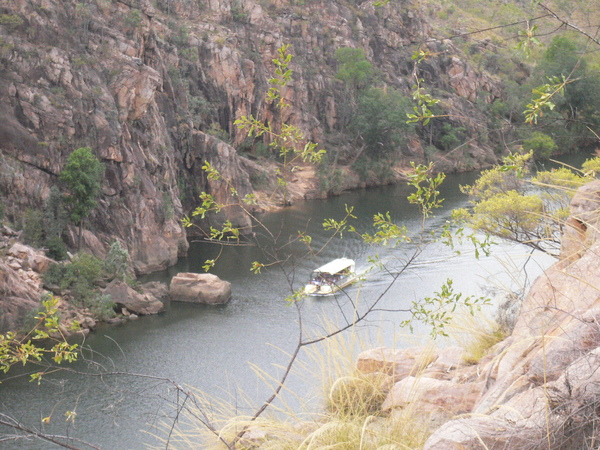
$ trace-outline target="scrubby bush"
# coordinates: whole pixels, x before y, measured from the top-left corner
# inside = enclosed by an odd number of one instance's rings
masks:
[[[97,290],[100,282],[107,279],[116,278],[123,280],[127,277],[129,254],[117,240],[111,246],[105,262],[88,253],[78,253],[71,262],[52,264],[43,276],[45,285],[49,287],[55,287],[68,292],[73,296],[75,304],[81,307],[88,308],[94,317],[101,320],[105,320],[115,316],[114,310],[115,304],[110,296],[102,294]]]
[[[45,240],[45,245],[47,249],[47,256],[57,261],[61,261],[67,258],[67,249],[65,244],[61,237],[57,236],[51,236]]]
[[[340,378],[332,386],[328,397],[327,408],[329,412],[338,417],[361,416],[365,417],[375,414],[381,410],[381,406],[387,395],[387,391],[383,388],[384,382],[383,377],[372,374],[359,374]]]
[[[48,256],[59,261],[66,259],[67,255],[67,249],[62,238],[68,222],[68,214],[65,207],[62,195],[57,187],[52,187],[49,195],[44,204],[43,216],[42,220],[44,233],[44,245],[47,249]]]
[[[104,263],[99,259],[88,253],[79,253],[70,263],[52,264],[44,275],[44,281],[47,286],[56,286],[63,290],[70,290],[77,302],[84,303],[92,295],[97,283],[104,277]]]
[[[390,155],[400,151],[407,140],[407,136],[414,131],[414,126],[406,122],[406,114],[412,104],[410,98],[393,89],[387,89],[371,88],[362,93],[359,97],[356,111],[350,123],[350,128],[356,135],[361,137],[364,147],[364,154],[374,160],[384,159]]]
[[[114,309],[116,305],[111,296],[104,294],[97,293],[87,298],[84,304],[90,311],[95,318],[102,320],[106,320],[117,316]]]
[[[538,160],[542,160],[549,159],[552,155],[557,149],[557,146],[552,138],[552,137],[540,132],[534,132],[531,137],[523,142],[523,151],[528,152],[533,151],[534,157]]]
[[[119,243],[121,242],[115,240],[111,245],[106,257],[104,264],[106,275],[110,278],[116,278],[120,280],[124,280],[129,267],[128,265],[129,255],[127,250]]]
[[[442,135],[439,141],[442,148],[446,151],[452,150],[454,148],[460,145],[464,142],[466,135],[466,129],[463,127],[455,127],[449,123],[445,123],[442,127]]]
[[[42,247],[43,242],[42,214],[38,209],[27,208],[23,217],[23,238],[25,243],[33,247]]]
[[[62,283],[66,276],[67,268],[66,264],[60,263],[56,264],[51,264],[46,271],[43,276],[44,284],[50,287],[54,286],[60,288]]]
[[[14,31],[24,23],[23,19],[19,16],[15,14],[0,14],[0,26],[3,26],[10,31]]]

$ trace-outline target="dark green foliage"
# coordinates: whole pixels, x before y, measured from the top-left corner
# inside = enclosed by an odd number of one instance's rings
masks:
[[[96,293],[96,294],[88,298],[85,302],[85,307],[87,307],[95,318],[102,320],[106,320],[117,316],[114,309],[116,305],[111,296],[109,295]]]
[[[80,253],[74,257],[72,261],[68,263],[52,264],[44,275],[44,281],[47,286],[57,286],[63,290],[69,290],[74,296],[76,301],[83,304],[92,296],[98,282],[104,277],[104,263],[99,259],[88,253]]]
[[[56,260],[64,260],[67,256],[66,247],[62,238],[68,222],[68,214],[65,208],[63,198],[57,187],[52,187],[49,195],[45,202],[43,214],[44,245],[47,249],[48,256]]]
[[[351,122],[350,127],[362,141],[365,146],[364,155],[372,159],[378,160],[400,150],[406,140],[407,134],[412,131],[414,125],[406,123],[406,113],[412,106],[411,99],[405,96],[400,92],[392,89],[371,88],[363,92],[359,97],[357,110]]]
[[[242,2],[235,1],[231,6],[231,12],[232,18],[234,22],[242,23],[246,22],[248,14],[244,11]]]
[[[110,296],[99,293],[97,287],[98,282],[105,278],[105,268],[109,267],[113,274],[123,273],[126,269],[119,265],[121,261],[117,255],[122,255],[123,250],[127,256],[127,253],[122,247],[113,245],[109,254],[111,258],[111,264],[107,264],[89,253],[78,253],[71,262],[51,265],[44,275],[44,283],[48,286],[55,286],[65,291],[69,291],[74,298],[75,303],[82,307],[88,308],[94,317],[101,320],[105,320],[115,316],[114,308],[115,304]]]
[[[442,127],[442,135],[439,140],[440,146],[446,151],[451,150],[464,143],[466,136],[466,129],[463,127],[455,127],[449,123],[445,123]]]
[[[106,273],[109,278],[117,278],[123,281],[126,275],[129,267],[128,265],[129,255],[127,249],[123,248],[119,241],[114,240],[111,245],[106,257],[104,264]]]
[[[140,11],[136,9],[132,9],[130,13],[125,17],[124,22],[127,27],[134,28],[139,28],[141,25],[142,19],[142,15]]]
[[[343,47],[336,50],[335,57],[338,63],[338,70],[336,77],[350,86],[354,88],[359,88],[367,83],[373,74],[373,69],[372,64],[367,61],[365,55],[364,50],[356,48]]]
[[[97,198],[100,193],[102,179],[104,172],[104,167],[89,147],[83,147],[76,150],[70,155],[64,168],[60,175],[60,179],[67,189],[68,194],[65,198],[65,202],[68,207],[72,221],[78,225],[80,229],[79,242],[81,239],[81,230],[83,221],[95,207],[97,203]],[[80,247],[80,241],[77,246]]]
[[[37,318],[41,312],[45,310],[44,306],[39,306],[28,311],[23,317],[20,321],[19,328],[22,331],[26,333],[33,329],[39,323],[39,319]]]
[[[25,243],[33,247],[40,248],[43,244],[42,214],[42,212],[36,209],[28,208],[23,217],[23,238]]]
[[[5,28],[10,31],[13,31],[19,27],[23,24],[23,20],[19,15],[0,14],[0,26],[6,27]]]
[[[343,180],[343,172],[335,165],[335,158],[333,158],[329,152],[323,158],[320,164],[318,165],[316,174],[319,180],[319,187],[321,191],[329,193],[338,194],[342,192]]]
[[[387,159],[375,160],[365,157],[359,157],[352,166],[353,169],[359,176],[362,181],[371,180],[377,180],[379,183],[384,184],[388,182],[392,177],[393,173],[392,168],[393,163]]]
[[[61,261],[67,258],[67,249],[65,244],[61,237],[57,236],[51,236],[46,238],[45,242],[45,246],[47,250],[47,256],[57,261]]]
[[[61,263],[57,264],[53,264],[49,266],[47,271],[43,274],[43,279],[46,286],[53,286],[60,287],[63,280],[66,276],[66,264]]]
[[[185,26],[176,24],[175,22],[170,22],[169,27],[174,30],[175,33],[172,37],[172,42],[179,48],[185,48],[189,46],[189,38],[190,34],[188,29]]]
[[[69,194],[64,200],[69,207],[71,219],[76,223],[80,223],[95,207],[97,203],[97,197],[100,192],[102,179],[104,172],[104,167],[89,147],[84,147],[76,150],[70,155],[64,168],[60,175],[60,179],[64,184]]]
[[[531,137],[523,142],[523,150],[526,152],[533,151],[535,159],[540,160],[544,160],[550,158],[557,148],[557,146],[552,138],[552,137],[540,132],[534,132]]]
[[[556,96],[553,100],[556,105],[553,111],[547,113],[545,123],[552,127],[551,133],[560,148],[566,150],[591,144],[597,140],[589,131],[589,125],[597,125],[600,121],[597,111],[597,106],[600,101],[600,78],[596,71],[590,70],[582,48],[577,45],[575,41],[564,35],[560,35],[553,38],[540,63],[538,76],[541,82],[547,82],[548,78],[560,79],[564,77],[570,80],[565,87],[563,96]],[[555,131],[559,128],[569,130],[568,136],[559,137],[555,136]]]

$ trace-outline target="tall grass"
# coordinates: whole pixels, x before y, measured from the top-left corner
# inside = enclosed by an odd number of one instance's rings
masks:
[[[156,431],[163,448],[186,449],[215,449],[228,448],[224,441],[231,442],[240,431],[247,429],[242,439],[236,443],[235,448],[286,449],[376,449],[387,446],[391,448],[419,448],[430,434],[426,421],[410,407],[391,413],[382,413],[381,406],[393,384],[392,376],[383,373],[365,374],[355,368],[356,357],[359,352],[377,345],[355,331],[336,336],[308,349],[304,357],[294,369],[294,375],[317,387],[320,393],[286,391],[266,414],[257,419],[239,411],[253,411],[251,401],[238,395],[234,398],[218,399],[196,391],[190,392],[191,396],[185,400],[181,398],[174,412]],[[278,381],[265,371],[254,367],[256,374],[264,382],[271,386]],[[294,398],[293,405],[285,403],[285,398]],[[298,412],[298,403],[303,404]],[[173,422],[174,413],[178,419]]]
[[[464,361],[469,364],[475,364],[479,362],[494,345],[502,341],[507,335],[505,330],[493,319],[481,314],[475,316],[465,311],[466,312],[456,314],[448,329],[449,336],[461,347],[465,350]]]

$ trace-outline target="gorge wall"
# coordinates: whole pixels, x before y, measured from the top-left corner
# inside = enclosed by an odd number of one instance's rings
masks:
[[[90,146],[106,167],[101,198],[87,225],[86,246],[101,254],[115,237],[127,245],[137,273],[145,273],[171,266],[187,249],[186,231],[178,220],[198,203],[197,194],[203,191],[224,196],[223,185],[209,180],[200,168],[206,160],[219,169],[242,196],[255,190],[252,183],[261,167],[239,155],[247,136],[232,124],[243,115],[254,115],[271,123],[285,122],[298,126],[309,138],[327,148],[350,145],[342,132],[347,96],[342,83],[336,79],[335,49],[342,47],[360,47],[376,69],[382,84],[409,94],[414,83],[412,54],[416,43],[430,40],[436,34],[420,9],[409,1],[398,1],[377,9],[370,2],[310,1],[300,7],[289,1],[177,0],[3,0],[0,5],[0,198],[9,221],[18,223],[25,208],[41,208],[72,150]],[[485,131],[489,124],[474,105],[475,101],[490,102],[502,94],[496,78],[467,64],[451,41],[430,42],[427,46],[441,57],[421,63],[419,75],[444,98],[444,112],[451,115],[475,137],[450,155],[436,154],[439,170],[477,169],[495,162],[496,157]],[[291,43],[293,80],[289,94],[292,106],[282,118],[264,98],[278,47]],[[426,136],[415,135],[398,153],[398,164],[425,160]],[[237,225],[248,225],[247,218],[232,208],[223,215]]]

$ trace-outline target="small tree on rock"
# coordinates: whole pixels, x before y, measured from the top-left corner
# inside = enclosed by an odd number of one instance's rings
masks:
[[[101,189],[101,184],[104,171],[103,165],[88,146],[76,150],[70,155],[64,168],[60,175],[60,179],[64,184],[68,192],[65,201],[68,206],[71,220],[78,225],[79,229],[77,248],[79,250],[81,243],[83,221],[88,217],[92,210],[96,207],[97,199]]]

